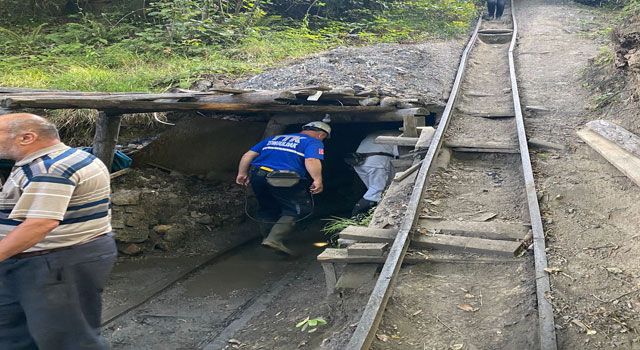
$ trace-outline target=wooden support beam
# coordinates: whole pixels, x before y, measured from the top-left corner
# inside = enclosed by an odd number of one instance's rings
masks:
[[[393,179],[394,182],[399,182],[403,180],[415,172],[421,167],[422,163],[423,162],[418,162],[414,164],[411,167],[406,170],[402,172],[396,173]]]
[[[522,243],[518,242],[486,239],[473,237],[456,236],[439,234],[433,235],[413,235],[411,242],[412,246],[430,249],[451,251],[458,252],[466,252],[486,254],[506,256],[513,256],[519,249]]]
[[[387,256],[356,256],[348,255],[347,249],[327,248],[316,259],[321,263],[343,263],[366,264],[380,264],[385,262]],[[411,256],[404,259],[404,263],[421,263],[429,261],[425,256]]]
[[[257,91],[255,92],[251,92],[238,94],[220,95],[211,95],[199,97],[197,98],[197,102],[215,103],[244,103],[258,105],[286,104],[296,100],[296,95],[288,91]]]
[[[479,117],[489,119],[496,119],[513,118],[515,117],[515,113],[511,112],[507,113],[473,113],[468,116],[471,117]]]
[[[419,139],[418,137],[391,136],[386,136],[377,136],[375,140],[375,144],[389,144],[401,146],[415,146]]]
[[[419,127],[420,133],[419,139],[415,145],[415,150],[421,149],[425,149],[429,147],[435,133],[435,128],[431,127]]]
[[[418,132],[417,128],[418,124],[417,119],[415,115],[409,115],[403,117],[403,136],[408,137],[418,137]]]
[[[372,281],[379,266],[378,264],[347,264],[336,284],[335,289],[340,291],[356,289]]]
[[[347,249],[349,255],[362,256],[383,256],[388,247],[388,243],[362,243],[358,242],[350,245]]]
[[[327,295],[331,295],[335,290],[336,285],[337,281],[337,277],[334,264],[328,261],[326,262],[322,262],[321,265],[323,269],[325,276],[326,289]]]
[[[447,141],[444,145],[449,148],[455,151],[459,152],[482,153],[520,153],[518,145],[509,143],[501,142],[489,142],[491,141],[483,142],[459,141]]]
[[[424,219],[420,218],[418,222],[420,226],[424,227],[429,230],[436,230],[443,234],[458,235],[472,237],[485,238],[497,240],[522,240],[531,227],[523,223],[493,222],[454,221],[442,220]]]
[[[398,230],[392,229],[385,229],[365,227],[355,226],[349,226],[343,230],[339,234],[340,238],[360,241],[365,242],[379,242],[385,243],[393,240]]]
[[[218,103],[196,102],[166,102],[144,101],[128,101],[93,99],[67,98],[62,99],[58,98],[46,99],[27,97],[15,97],[2,99],[2,108],[44,108],[55,109],[84,108],[134,113],[139,112],[152,112],[182,110],[194,110],[231,113],[250,114],[271,112],[275,113],[316,114],[335,113],[352,114],[378,114],[395,111],[395,107],[367,106],[331,106],[319,105],[315,106],[295,105],[256,105],[248,103]],[[390,120],[398,120],[397,115],[392,114],[396,116]]]
[[[102,161],[110,171],[119,134],[121,120],[122,116],[117,114],[111,114],[104,111],[100,111],[97,118],[96,124],[96,128],[93,145],[93,154]]]

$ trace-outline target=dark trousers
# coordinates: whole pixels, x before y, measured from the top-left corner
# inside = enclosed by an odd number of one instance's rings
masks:
[[[489,17],[493,17],[495,13],[495,18],[500,18],[503,14],[504,9],[505,5],[505,0],[487,0],[488,14]]]
[[[108,234],[84,244],[40,256],[18,259],[10,259],[0,262],[0,349],[12,350],[33,349],[46,350],[109,349],[109,344],[100,336],[101,314],[101,293],[117,256],[114,239]]]
[[[259,206],[257,214],[257,219],[274,223],[281,216],[290,216],[299,219],[311,213],[312,209],[311,195],[309,191],[310,182],[303,178],[297,185],[290,187],[275,187],[268,184],[266,178],[268,171],[253,168],[251,172],[250,182]]]

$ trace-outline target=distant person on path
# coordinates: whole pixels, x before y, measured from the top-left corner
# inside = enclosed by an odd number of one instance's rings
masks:
[[[17,113],[0,116],[0,158],[17,161],[1,190],[0,201],[0,349],[33,349],[48,350],[71,349],[108,349],[110,345],[100,336],[101,316],[101,293],[117,256],[116,246],[111,233],[109,201],[110,193],[110,175],[104,164],[91,154],[67,146],[60,141],[56,127],[44,118],[31,114]]]
[[[487,17],[485,17],[485,19],[490,20],[494,18],[496,19],[500,19],[503,14],[505,5],[505,0],[487,0],[487,4],[488,12]]]
[[[316,121],[304,125],[301,132],[293,134],[280,135],[268,138],[255,145],[243,155],[239,163],[236,183],[245,186],[250,184],[256,196],[258,207],[257,218],[265,234],[269,229],[267,237],[263,240],[262,245],[291,255],[295,255],[282,242],[293,228],[296,222],[310,214],[312,210],[312,199],[310,194],[317,194],[323,192],[322,163],[324,156],[324,147],[322,141],[330,136],[331,128],[327,123]],[[298,182],[290,186],[277,186],[271,180],[281,177],[299,178]]]
[[[355,153],[356,157],[360,158],[360,162],[356,162],[351,164],[358,175],[367,188],[366,192],[361,199],[357,202],[352,211],[352,216],[356,216],[367,212],[381,201],[382,195],[390,181],[393,173],[393,167],[390,161],[398,155],[398,148],[394,145],[375,143],[375,139],[379,136],[386,135],[397,135],[397,132],[391,131],[378,131],[367,135],[361,142]]]

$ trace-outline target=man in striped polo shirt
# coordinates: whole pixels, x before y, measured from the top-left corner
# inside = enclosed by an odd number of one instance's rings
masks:
[[[66,146],[60,141],[56,127],[44,118],[31,114],[18,113],[0,116],[0,158],[16,160],[15,166],[0,191],[0,349],[109,349],[108,345],[100,335],[101,313],[101,292],[115,260],[117,253],[111,233],[109,201],[110,191],[109,172],[103,163],[91,154]]]

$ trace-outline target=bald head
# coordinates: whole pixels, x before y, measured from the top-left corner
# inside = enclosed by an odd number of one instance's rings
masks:
[[[52,139],[59,140],[59,136],[58,131],[55,125],[46,119],[35,114],[23,113],[13,113],[0,116],[0,128],[6,127],[6,130],[14,137],[21,133],[28,132],[33,132],[43,139]]]
[[[57,129],[54,124],[43,118],[34,114],[22,113],[15,113],[0,116],[0,159],[12,159],[18,161],[33,153],[45,148],[52,146],[60,142]]]

